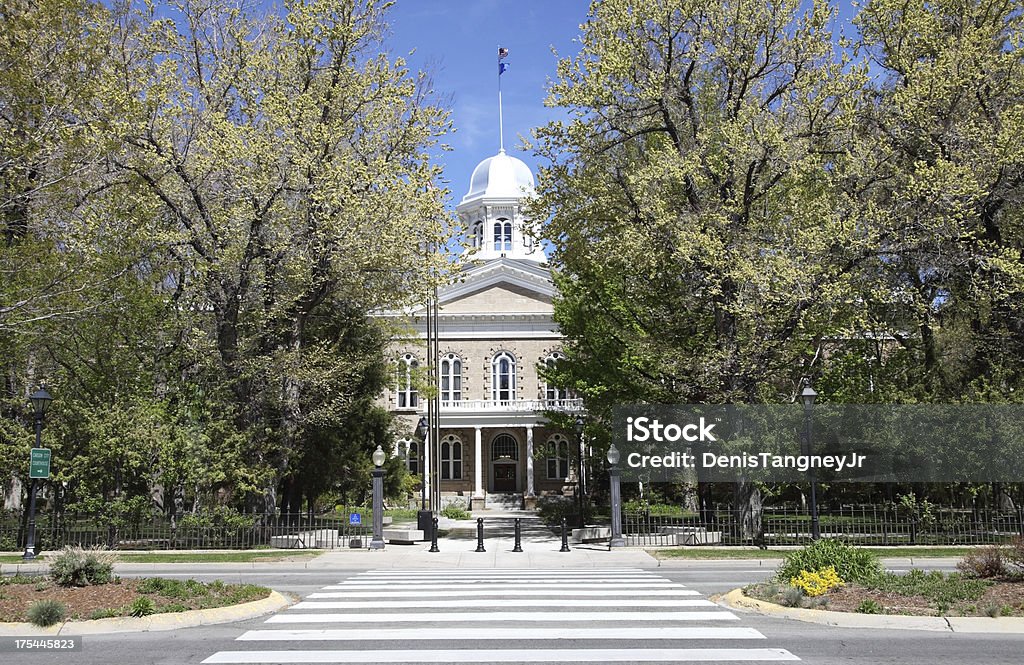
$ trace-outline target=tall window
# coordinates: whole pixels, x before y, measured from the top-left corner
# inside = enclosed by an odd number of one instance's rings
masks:
[[[417,441],[413,440],[409,440],[406,449],[406,466],[409,473],[416,476],[419,472],[419,445]]]
[[[471,233],[471,241],[474,248],[484,248],[484,225],[482,221],[476,221],[473,225]]]
[[[396,404],[398,409],[416,408],[418,404],[418,393],[414,385],[413,378],[414,373],[418,365],[417,359],[411,354],[408,353],[400,357],[396,365]]]
[[[553,403],[556,404],[562,401],[570,398],[569,390],[564,388],[560,388],[549,382],[544,382],[545,390],[544,395],[549,404]],[[564,355],[560,352],[554,352],[544,360],[544,364],[547,369],[551,370],[555,369],[557,363],[564,359]]]
[[[492,399],[496,401],[510,401],[515,400],[515,359],[509,352],[499,352],[492,360]]]
[[[513,436],[503,433],[495,437],[491,445],[491,454],[492,460],[504,458],[518,460],[519,456],[518,444]]]
[[[566,479],[569,474],[568,447],[568,442],[566,438],[560,434],[555,434],[548,440],[546,445],[547,467],[547,479]]]
[[[461,387],[462,379],[461,373],[462,369],[461,359],[454,353],[450,353],[442,357],[440,364],[440,398],[441,402],[457,402],[461,401],[462,393]]]
[[[512,247],[512,223],[502,218],[495,222],[493,227],[494,235],[494,249],[497,251],[511,251]]]
[[[442,439],[440,456],[441,464],[441,480],[457,480],[462,478],[462,445],[460,440],[455,435],[448,435]]]

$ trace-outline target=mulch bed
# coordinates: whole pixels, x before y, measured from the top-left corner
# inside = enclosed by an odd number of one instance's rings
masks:
[[[155,607],[155,613],[217,607],[255,600],[267,594],[246,593],[238,585],[224,585],[222,590],[191,598],[171,598],[158,593],[142,594],[137,590],[143,579],[121,579],[111,583],[101,585],[65,588],[56,585],[44,577],[40,577],[29,583],[5,583],[0,586],[0,622],[26,622],[28,608],[36,601],[47,599],[57,600],[67,608],[67,619],[84,620],[97,617],[97,613],[113,616],[131,616],[129,607],[135,599],[141,596],[149,597]]]
[[[929,616],[990,616],[989,608],[999,608],[999,616],[1024,616],[1024,581],[997,581],[977,599],[961,601],[950,604],[948,610],[940,613],[934,600],[921,596],[907,595],[867,588],[854,584],[849,584],[819,597],[828,600],[805,599],[805,606],[815,609],[848,612],[857,612],[864,600],[873,600],[881,606],[886,614]],[[779,602],[779,598],[770,598],[755,592],[749,595],[771,602]]]

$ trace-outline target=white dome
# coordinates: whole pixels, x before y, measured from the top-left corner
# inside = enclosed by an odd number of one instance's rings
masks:
[[[496,155],[488,158],[479,163],[472,174],[469,191],[463,198],[460,205],[477,199],[488,198],[518,199],[534,192],[534,179],[530,168],[521,160],[509,156],[502,150]]]

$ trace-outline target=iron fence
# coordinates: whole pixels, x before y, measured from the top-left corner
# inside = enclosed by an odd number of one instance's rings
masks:
[[[362,524],[354,525],[342,518],[311,516],[306,513],[265,515],[252,513],[235,516],[228,520],[219,520],[219,516],[184,515],[174,523],[165,518],[111,520],[100,516],[67,515],[63,516],[44,514],[36,518],[36,542],[39,549],[51,550],[70,545],[126,550],[283,548],[287,549],[368,547],[371,530],[368,515]],[[0,550],[14,551],[25,547],[26,526],[22,515],[10,514],[0,518]]]
[[[823,538],[837,538],[856,545],[977,545],[1005,543],[1017,537],[1024,537],[1024,517],[1021,510],[1006,512],[952,508],[932,508],[927,511],[915,513],[884,507],[844,507],[819,512],[820,533]],[[811,515],[805,509],[765,507],[759,516],[744,515],[733,509],[719,509],[700,515],[653,515],[647,512],[624,512],[623,529],[628,544],[640,546],[681,545],[747,545],[770,546],[807,544],[811,539]]]

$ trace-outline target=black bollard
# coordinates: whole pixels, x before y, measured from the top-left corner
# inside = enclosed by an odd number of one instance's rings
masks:
[[[485,552],[483,541],[483,518],[477,518],[477,545],[476,552]]]
[[[569,552],[571,551],[568,544],[567,525],[566,519],[567,518],[563,517],[561,523],[561,538],[562,540],[560,552]]]
[[[432,520],[432,531],[431,546],[428,552],[439,552],[438,543],[437,536],[438,530],[438,518],[434,517]]]
[[[520,518],[515,518],[514,523],[514,545],[513,552],[522,552],[521,541],[521,525]]]

